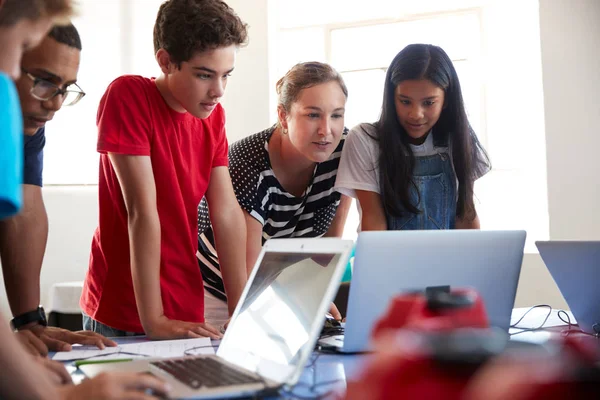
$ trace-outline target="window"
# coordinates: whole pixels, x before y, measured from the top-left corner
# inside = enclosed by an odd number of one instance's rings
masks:
[[[393,57],[409,43],[431,43],[441,46],[449,54],[458,72],[470,122],[491,158],[494,170],[476,183],[476,204],[483,229],[526,229],[528,233],[527,250],[533,250],[533,240],[548,239],[548,213],[546,181],[543,102],[539,37],[538,4],[537,0],[513,1],[489,0],[454,0],[419,2],[391,2],[372,0],[366,8],[363,1],[310,1],[272,0],[271,11],[275,47],[272,56],[272,85],[296,62],[312,60],[328,62],[343,75],[349,90],[345,125],[352,127],[361,122],[373,122],[379,117],[386,69]],[[344,237],[355,238],[359,215],[353,206],[347,222]]]
[[[47,125],[46,130],[47,138],[44,163],[44,184],[98,184],[98,163],[99,157],[96,151],[97,132],[96,125],[96,115],[99,102],[107,87],[114,79],[123,74],[132,73],[148,76],[154,76],[159,72],[154,57],[152,38],[152,30],[158,7],[164,0],[106,0],[100,2],[96,0],[81,0],[80,5],[80,13],[73,21],[81,36],[83,48],[78,78],[78,83],[86,93],[85,97],[73,107],[63,107]]]

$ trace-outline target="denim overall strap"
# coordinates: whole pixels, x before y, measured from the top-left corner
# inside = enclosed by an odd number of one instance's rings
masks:
[[[420,195],[420,202],[414,187],[410,187],[410,195],[412,204],[417,204],[417,208],[422,211],[418,214],[404,212],[401,218],[386,215],[388,230],[421,230],[454,229],[456,216],[457,194],[457,184],[450,157],[445,151],[434,155],[415,158],[415,166],[413,172],[413,178]]]

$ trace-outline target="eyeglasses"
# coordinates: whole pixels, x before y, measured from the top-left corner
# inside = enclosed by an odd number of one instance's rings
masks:
[[[47,80],[35,76],[29,72],[22,68],[22,71],[33,81],[33,85],[30,91],[31,95],[38,100],[43,101],[47,101],[52,99],[59,94],[63,97],[62,101],[62,105],[66,106],[70,106],[75,104],[81,100],[85,96],[85,92],[75,83],[69,85],[64,89]]]

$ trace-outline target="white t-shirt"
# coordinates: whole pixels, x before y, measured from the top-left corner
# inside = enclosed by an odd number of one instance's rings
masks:
[[[376,131],[372,125],[363,123],[351,129],[346,139],[346,141],[338,169],[336,182],[334,188],[339,192],[353,198],[356,198],[356,190],[371,191],[380,194],[379,173],[378,163],[380,151],[379,150],[379,143],[372,138],[377,136]],[[434,146],[433,135],[429,133],[424,143],[420,145],[410,145],[415,157],[420,157],[434,155],[440,153],[448,153],[448,148]]]

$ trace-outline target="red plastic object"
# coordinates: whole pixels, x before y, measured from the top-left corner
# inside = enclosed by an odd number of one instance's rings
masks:
[[[375,325],[372,332],[372,338],[376,339],[385,331],[403,328],[427,331],[427,332],[451,330],[459,328],[487,328],[489,325],[483,301],[477,292],[472,289],[456,289],[449,291],[442,290],[428,294],[421,292],[405,294],[397,296],[391,301],[387,311],[384,315]]]

